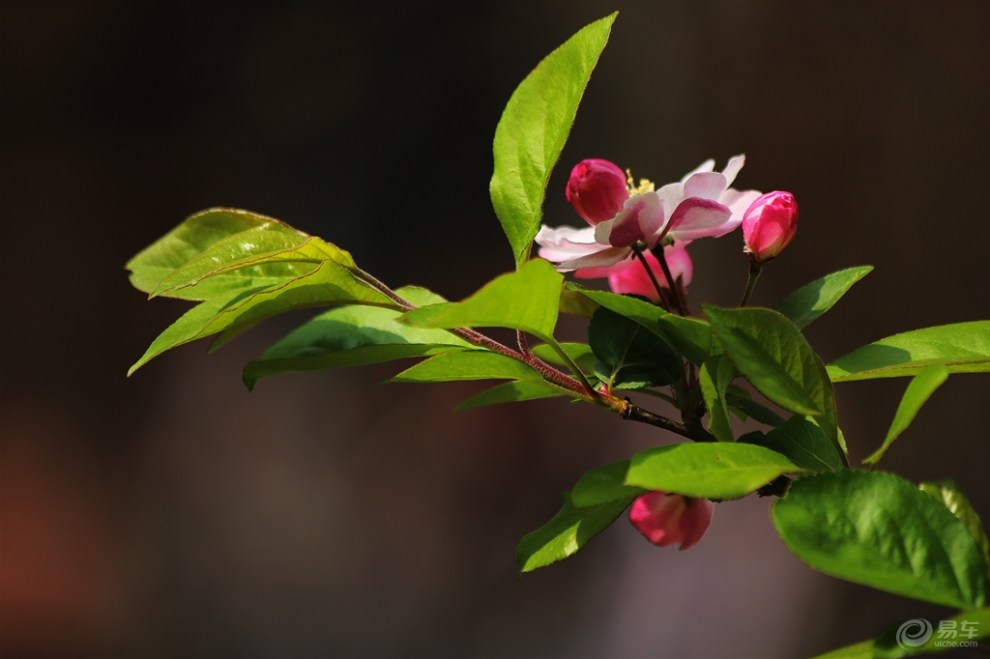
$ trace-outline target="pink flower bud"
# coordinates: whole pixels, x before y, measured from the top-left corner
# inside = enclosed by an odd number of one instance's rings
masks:
[[[629,512],[629,520],[650,542],[661,547],[679,544],[681,550],[689,549],[702,539],[710,524],[713,514],[713,503],[706,499],[695,499],[657,491],[653,491],[639,496],[633,502]]]
[[[572,170],[565,192],[565,197],[581,217],[593,226],[616,215],[629,195],[626,185],[626,176],[618,166],[604,159],[586,159],[577,164]]]
[[[796,233],[798,214],[798,207],[796,201],[791,193],[782,191],[772,191],[759,196],[749,207],[745,213],[742,222],[742,228],[746,251],[752,254],[757,261],[765,261],[776,257],[789,243]]]
[[[640,261],[634,257],[621,262],[621,268],[614,267],[608,275],[609,285],[613,292],[621,294],[632,294],[641,296],[656,302],[660,301],[660,296],[648,274]],[[682,285],[687,286],[691,281],[693,273],[693,264],[690,256],[681,242],[664,248],[664,253],[673,278],[681,280]],[[650,251],[645,251],[644,256],[661,288],[669,289],[669,285],[658,260]],[[576,275],[580,276],[580,270]]]

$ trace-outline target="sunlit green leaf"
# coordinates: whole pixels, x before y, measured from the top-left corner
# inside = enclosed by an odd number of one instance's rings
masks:
[[[217,335],[214,348],[262,319],[291,309],[352,303],[396,308],[396,303],[364,281],[347,252],[270,218],[243,211],[227,209],[212,209],[194,215],[137,255],[128,264],[133,284],[141,290],[200,302],[159,335],[144,354],[129,370],[129,374],[166,350],[197,339]]]
[[[571,556],[584,547],[591,538],[609,526],[630,504],[632,497],[603,504],[599,506],[576,508],[572,505],[569,495],[565,495],[562,509],[548,522],[536,530],[524,536],[516,546],[516,559],[521,572],[528,572]]]
[[[243,373],[244,382],[251,390],[260,378],[293,371],[310,371],[383,362],[397,359],[428,356],[452,350],[475,348],[471,344],[445,330],[412,327],[397,321],[400,312],[390,309],[359,305],[349,305],[326,311],[305,323],[268,349],[256,360],[248,364]],[[396,291],[402,298],[415,305],[442,303],[443,298],[424,289],[415,287],[404,287]]]
[[[595,355],[588,344],[575,342],[561,342],[560,346],[575,364],[586,374],[592,373],[595,366]],[[557,352],[550,344],[540,344],[532,348],[533,354],[551,364],[564,367],[570,366]]]
[[[519,380],[498,384],[460,403],[454,410],[463,411],[483,406],[514,402],[518,402],[564,396],[570,396],[574,394],[543,381],[529,380]]]
[[[540,380],[539,374],[524,363],[510,357],[490,352],[473,350],[442,353],[416,364],[393,377],[391,381],[416,383],[500,379]]]
[[[528,258],[532,242],[540,226],[547,183],[571,129],[579,104],[592,72],[606,44],[616,13],[585,27],[545,58],[518,86],[508,102],[497,127],[493,144],[494,170],[490,185],[490,194],[495,211],[510,243],[517,266]]]
[[[914,377],[909,384],[896,411],[895,416],[884,441],[880,448],[864,460],[864,464],[876,465],[883,456],[892,443],[910,426],[920,409],[936,389],[943,384],[950,374],[948,368],[942,365],[934,365],[925,368]]]
[[[599,308],[593,315],[588,327],[589,343],[596,357],[595,374],[609,389],[640,389],[677,382],[683,369],[682,361],[665,341],[639,324],[606,308]]]
[[[631,461],[626,460],[620,462],[607,465],[590,470],[581,476],[572,491],[571,496],[572,504],[576,507],[583,508],[601,505],[610,502],[620,500],[627,500],[649,490],[644,488],[626,485],[626,479]]]
[[[792,483],[787,493],[772,505],[772,516],[779,534],[788,548],[811,567],[833,576],[911,598],[957,608],[981,607],[986,600],[987,564],[976,541],[965,525],[941,504],[904,479],[889,473],[842,470],[802,478]]]
[[[931,327],[902,333],[885,338],[858,349],[830,363],[827,368],[830,379],[835,382],[895,377],[914,376],[930,365],[945,365],[951,373],[990,372],[990,320],[983,320]]]
[[[701,443],[684,443],[650,449],[633,456],[623,484],[653,490],[677,493],[688,496],[718,499],[730,499],[745,496],[783,474],[803,471],[800,467],[775,451],[757,445],[729,442],[705,442]]]
[[[139,290],[150,294],[158,288],[161,282],[177,270],[193,261],[216,244],[234,240],[238,236],[251,235],[251,239],[239,251],[235,251],[227,258],[236,259],[241,255],[271,252],[276,241],[283,245],[296,245],[306,240],[309,236],[275,219],[240,209],[212,208],[192,215],[164,236],[140,252],[126,264],[132,285]],[[171,296],[187,299],[203,299],[203,297],[188,297],[188,290],[185,294],[178,292]],[[201,290],[195,295],[203,295]]]
[[[934,498],[941,503],[964,524],[976,540],[985,558],[990,562],[990,544],[981,520],[966,496],[950,479],[945,481],[920,483],[920,489]]]
[[[345,268],[354,268],[354,263],[349,253],[318,238],[308,237],[301,240],[296,236],[257,229],[232,236],[216,243],[190,262],[178,268],[160,282],[150,296],[184,297],[186,292],[194,287],[202,300],[211,295],[212,291],[221,289],[224,282],[232,276],[242,277],[250,273],[253,266],[284,262],[286,266],[294,265],[303,270],[329,260],[337,263]]]
[[[787,317],[799,327],[803,328],[825,313],[835,305],[853,285],[872,271],[874,267],[868,265],[849,268],[832,273],[814,281],[798,289],[782,300],[775,306],[776,310]]]
[[[559,296],[563,277],[550,263],[542,259],[534,259],[525,263],[515,272],[499,276],[462,302],[437,304],[421,307],[405,314],[401,321],[414,326],[440,328],[475,327],[503,327],[526,331],[544,340],[551,340],[558,315]]]
[[[357,280],[349,270],[332,261],[325,261],[300,274],[295,264],[274,263],[254,266],[252,275],[237,270],[225,284],[223,293],[217,292],[186,313],[157,337],[145,353],[129,370],[130,374],[164,351],[188,342],[230,330],[248,326],[260,320],[291,309],[358,302],[386,306],[393,304],[389,299]],[[197,286],[187,289],[192,296],[196,294]]]

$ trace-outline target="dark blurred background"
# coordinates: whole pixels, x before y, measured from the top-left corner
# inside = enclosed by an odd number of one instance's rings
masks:
[[[344,246],[362,266],[393,285],[420,283],[456,300],[513,264],[487,197],[492,131],[513,88],[539,60],[581,26],[618,8],[621,12],[549,191],[548,223],[580,223],[561,195],[568,168],[583,157],[606,157],[660,183],[674,180],[706,158],[748,154],[738,187],[793,190],[803,211],[798,239],[765,273],[754,301],[768,304],[826,271],[869,262],[878,268],[808,334],[827,359],[896,331],[990,316],[987,192],[990,175],[990,2],[802,2],[759,0],[210,3],[8,0],[0,4],[0,102],[3,314],[0,485],[0,646],[5,656],[458,657],[796,657],[866,638],[909,617],[936,617],[945,611],[814,574],[786,552],[772,531],[765,499],[722,503],[706,540],[687,553],[656,549],[621,521],[573,559],[531,575],[515,575],[513,544],[556,512],[558,497],[584,470],[673,438],[648,427],[632,427],[596,410],[550,400],[456,414],[450,408],[482,385],[384,385],[396,365],[272,379],[249,395],[240,383],[240,367],[309,314],[269,321],[208,358],[202,342],[169,352],[126,380],[126,368],[183,307],[169,300],[148,302],[128,284],[122,263],[195,210],[225,204],[269,214]],[[955,478],[985,518],[990,517],[985,377],[951,377],[884,461],[911,479]],[[906,381],[890,380],[839,387],[840,420],[857,459],[879,445]],[[695,244],[694,302],[733,303],[742,290],[746,267],[736,235]]]

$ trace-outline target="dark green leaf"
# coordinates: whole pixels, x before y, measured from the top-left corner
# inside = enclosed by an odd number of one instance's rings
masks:
[[[842,456],[838,452],[835,445],[824,433],[821,428],[808,418],[800,415],[794,415],[788,421],[764,435],[756,443],[786,456],[795,464],[809,471],[836,471],[845,467]]]
[[[990,372],[990,320],[983,320],[931,327],[903,333],[882,339],[854,351],[828,364],[828,374],[833,382],[896,377],[914,376],[930,365],[945,365],[951,373]]]
[[[616,14],[612,14],[585,27],[549,55],[525,78],[512,95],[497,126],[493,145],[494,171],[490,185],[490,194],[495,211],[510,243],[517,266],[528,258],[532,241],[539,229],[547,183],[573,124],[579,104],[592,72],[607,41]]]
[[[767,398],[784,408],[796,413],[814,416],[828,436],[838,443],[838,439],[833,392],[822,362],[793,323],[777,312],[769,309],[754,307],[734,309],[721,309],[706,307],[712,329],[737,369]]]
[[[775,308],[802,329],[825,313],[835,305],[853,285],[872,271],[874,267],[869,265],[849,268],[829,274],[798,289],[778,303]]]
[[[733,409],[738,411],[747,417],[751,418],[763,424],[775,427],[783,424],[785,420],[773,411],[769,409],[765,406],[752,400],[748,392],[738,387],[731,385],[727,388],[726,397],[728,403]]]
[[[779,534],[788,548],[811,567],[833,576],[911,598],[957,608],[981,607],[986,600],[987,565],[975,540],[967,528],[942,505],[907,481],[890,473],[843,470],[803,478],[792,483],[787,493],[772,505],[772,516]]]
[[[783,455],[766,448],[750,444],[726,442],[678,444],[650,449],[635,455],[631,460],[624,484],[632,486],[702,498],[727,499],[742,497],[756,490],[782,474],[803,471]]]
[[[562,396],[572,396],[573,394],[543,381],[527,380],[519,380],[499,384],[480,393],[459,404],[454,410],[463,411],[483,406],[513,402],[517,402]]]
[[[609,526],[630,504],[632,497],[622,500],[614,501],[598,506],[577,509],[571,504],[569,495],[565,495],[562,509],[548,522],[536,530],[524,536],[516,546],[516,559],[521,572],[528,572],[571,556],[581,549],[595,535]]]
[[[348,305],[327,311],[306,322],[267,350],[256,360],[248,364],[242,377],[248,388],[252,389],[260,378],[293,371],[310,371],[376,363],[405,358],[428,356],[452,350],[469,349],[475,347],[446,330],[416,328],[396,321],[401,312],[390,309],[359,305]],[[434,304],[445,300],[423,288],[405,287],[395,291],[404,299],[415,305]]]
[[[949,369],[942,365],[934,365],[925,368],[914,377],[908,385],[896,412],[895,416],[884,441],[880,448],[867,458],[863,460],[864,464],[874,465],[878,463],[892,443],[909,427],[920,409],[935,390],[945,382],[949,375]]]
[[[597,359],[595,374],[609,389],[640,389],[678,382],[683,368],[682,361],[665,341],[655,334],[648,331],[639,324],[606,308],[599,308],[593,315],[588,327],[589,343]]]
[[[699,382],[701,390],[709,416],[708,429],[719,441],[734,441],[734,437],[731,422],[728,411],[726,393],[727,388],[736,375],[736,371],[729,359],[724,356],[717,356],[705,361],[699,373]]]
[[[588,290],[570,282],[566,287],[579,292],[601,306],[638,323],[648,330],[664,339],[688,359],[698,365],[711,355],[712,335],[707,322],[696,318],[684,317],[670,313],[651,303],[641,299],[602,291]]]
[[[444,352],[414,365],[393,377],[391,382],[410,382],[415,383],[502,379],[540,380],[539,374],[524,363],[507,356],[484,351],[471,351]]]
[[[444,303],[421,307],[404,314],[402,321],[414,326],[440,328],[475,327],[502,327],[526,331],[546,341],[551,341],[558,314],[559,299],[563,276],[555,270],[550,263],[542,259],[534,259],[525,263],[515,272],[502,275],[491,281],[471,296],[459,303]]]

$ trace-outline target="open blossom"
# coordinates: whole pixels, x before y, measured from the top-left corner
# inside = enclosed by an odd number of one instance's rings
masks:
[[[583,219],[591,225],[613,218],[629,196],[625,175],[617,165],[604,159],[586,159],[577,164],[572,170],[565,191],[566,199]]]
[[[699,238],[721,236],[734,230],[742,221],[743,213],[760,194],[756,191],[739,191],[729,187],[744,164],[744,156],[739,155],[730,159],[723,172],[713,172],[714,160],[707,161],[677,182],[629,196],[613,217],[582,229],[541,227],[535,239],[540,246],[540,256],[558,264],[558,270],[565,271],[612,266],[628,257],[634,244],[641,243],[652,249],[662,241],[686,243]]]
[[[676,544],[683,550],[690,548],[699,542],[706,532],[712,520],[714,507],[711,501],[704,499],[697,499],[656,491],[638,496],[633,502],[629,512],[630,521],[649,541],[658,546],[665,547]]]
[[[792,194],[784,191],[771,191],[757,198],[747,210],[742,221],[742,229],[746,249],[758,262],[774,258],[790,243],[796,233],[798,214],[798,206]]]

